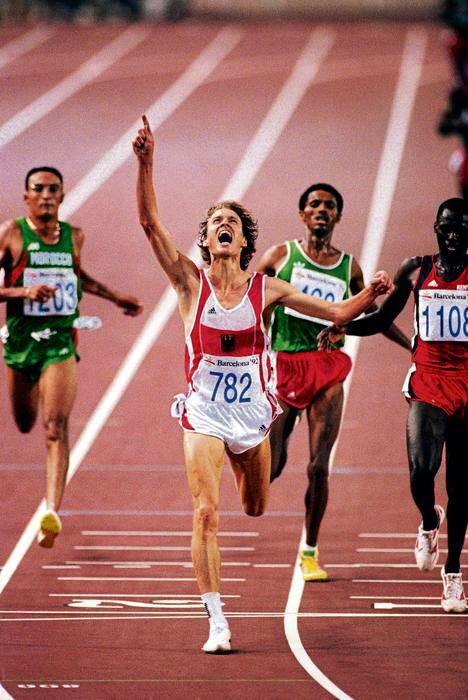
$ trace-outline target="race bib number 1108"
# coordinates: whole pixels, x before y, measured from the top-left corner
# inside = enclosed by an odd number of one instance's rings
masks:
[[[418,319],[419,331],[421,339],[427,341],[451,341],[466,342],[468,338],[468,291],[446,290],[442,291],[425,289],[419,292],[419,315]]]

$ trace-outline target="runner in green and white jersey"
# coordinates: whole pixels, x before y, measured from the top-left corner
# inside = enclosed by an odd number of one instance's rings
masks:
[[[3,339],[8,388],[15,422],[21,432],[26,433],[32,429],[41,406],[47,449],[46,472],[46,509],[41,516],[38,541],[42,547],[52,547],[56,536],[62,530],[58,512],[63,496],[69,459],[68,422],[76,394],[77,379],[76,368],[77,359],[75,323],[79,315],[79,303],[83,291],[108,299],[123,309],[126,314],[134,316],[142,312],[142,306],[136,298],[112,290],[85,273],[80,266],[80,256],[84,241],[82,230],[58,219],[58,210],[64,196],[62,174],[56,169],[46,165],[30,169],[26,177],[24,198],[29,216],[6,221],[0,227],[0,266],[4,271],[4,287],[0,288],[0,301],[7,301],[7,321]]]
[[[272,318],[271,333],[274,362],[274,388],[283,411],[272,427],[270,437],[272,452],[272,481],[279,476],[286,463],[288,442],[301,411],[306,410],[308,423],[310,458],[307,466],[308,486],[305,496],[305,519],[306,541],[301,552],[302,571],[305,581],[319,581],[328,579],[326,571],[319,566],[317,545],[319,530],[327,506],[330,452],[337,437],[343,409],[343,382],[351,368],[351,358],[340,349],[341,342],[336,345],[332,353],[317,350],[317,335],[330,324],[322,319],[310,318],[284,307],[277,307]],[[305,227],[305,235],[300,239],[287,241],[271,248],[261,258],[257,271],[275,276],[288,282],[305,294],[332,302],[341,301],[360,292],[364,287],[362,270],[354,257],[337,249],[331,241],[335,225],[340,221],[343,208],[343,197],[334,187],[325,183],[314,183],[302,194],[299,201],[299,215]],[[410,351],[410,340],[393,324],[385,335]]]

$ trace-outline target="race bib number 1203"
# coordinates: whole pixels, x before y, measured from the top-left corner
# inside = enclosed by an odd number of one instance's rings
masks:
[[[27,316],[50,316],[54,315],[64,316],[74,314],[77,308],[78,301],[77,292],[77,277],[72,268],[25,268],[23,278],[25,287],[29,287],[39,285],[46,285],[56,289],[55,294],[46,302],[41,303],[27,299],[24,300],[24,314]]]

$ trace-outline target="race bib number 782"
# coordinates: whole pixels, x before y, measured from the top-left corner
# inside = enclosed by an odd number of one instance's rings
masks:
[[[468,291],[448,290],[441,291],[424,289],[419,292],[419,314],[418,319],[419,331],[421,339],[427,341],[453,341],[466,342],[468,338]]]

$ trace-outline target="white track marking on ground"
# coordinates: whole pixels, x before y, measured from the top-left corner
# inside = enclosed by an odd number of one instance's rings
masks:
[[[162,620],[206,619],[205,611],[186,613],[137,613],[133,612],[128,614],[110,612],[100,616],[96,610],[93,614],[74,617],[72,612],[63,613],[64,617],[34,617],[12,618],[0,618],[0,622],[39,622],[88,621],[93,620],[97,621],[110,620],[151,620],[155,621]],[[306,613],[298,615],[302,618],[327,619],[348,619],[377,618],[395,619],[404,618],[431,618],[436,617],[441,619],[452,620],[458,619],[466,621],[467,616],[462,614],[448,614],[442,611],[438,613],[409,613],[387,612],[351,613]],[[254,619],[283,618],[285,612],[271,613],[245,612],[247,613],[227,613],[226,618]]]
[[[139,594],[131,593],[127,594],[121,593],[83,593],[79,594],[73,593],[49,593],[48,597],[60,597],[75,598],[79,599],[84,598],[91,598],[95,599],[116,597],[120,599],[137,598],[162,598],[166,599],[179,598],[187,599],[188,598],[192,598],[198,601],[200,600],[199,594],[170,593],[164,594],[159,593],[147,594]],[[223,594],[223,598],[241,598],[240,594]]]
[[[171,582],[175,581],[182,582],[195,582],[197,578],[183,577],[57,577],[57,580],[66,581],[99,581],[103,582],[108,581],[123,581],[128,582],[143,581],[147,582],[150,581]],[[246,578],[221,578],[221,581],[226,582],[245,582]]]
[[[138,562],[132,561],[127,562],[123,561],[81,561],[77,562],[66,562],[67,565],[90,566],[129,566],[133,565],[136,566],[140,565],[155,566],[175,566],[192,567],[193,565],[191,561],[141,561]],[[222,562],[222,566],[252,566],[251,562],[226,562]]]
[[[410,122],[412,112],[421,75],[427,38],[425,33],[417,30],[410,30],[407,34],[385,139],[373,192],[369,215],[362,250],[359,258],[365,279],[369,279],[375,270],[384,241],[385,233]],[[297,622],[293,615],[285,615],[285,630],[291,649],[301,665],[315,678],[315,669],[321,673],[309,658],[300,639]],[[286,609],[287,613],[297,613],[302,599],[304,584],[300,569],[300,561],[298,555],[292,580]],[[358,352],[360,338],[351,336],[347,341],[346,350],[352,359],[354,368]],[[321,683],[330,693],[340,700],[351,700],[348,696],[333,684],[329,685]],[[353,373],[353,368],[345,384],[344,415],[346,408],[348,393]],[[332,467],[337,441],[329,462]],[[303,530],[299,547],[305,539],[305,530]],[[310,672],[306,667],[312,664]]]
[[[39,26],[25,33],[3,46],[0,50],[0,69],[24,55],[49,39],[57,30],[46,26]]]
[[[353,563],[345,564],[341,563],[335,564],[327,564],[327,568],[395,568],[414,569],[418,568],[417,564],[409,563],[381,563]],[[468,565],[462,565],[461,568],[468,568]]]
[[[109,387],[88,421],[71,452],[67,484],[72,478],[135,374],[144,358],[171,316],[173,309],[170,290],[166,291],[122,364]],[[240,39],[242,33],[228,27],[220,31],[188,68],[162,96],[152,104],[148,111],[154,127],[158,126],[194,92],[217,66]],[[61,216],[67,220],[131,154],[131,141],[141,123],[137,122],[126,133],[68,195],[61,209]],[[8,558],[0,573],[0,593],[4,590],[34,539],[37,531],[37,523],[47,506],[43,498]]]
[[[362,553],[413,553],[415,548],[356,548],[355,551]],[[439,549],[439,553],[447,553],[448,549]]]
[[[401,538],[408,539],[415,539],[416,535],[416,531],[412,533],[360,533],[359,536],[361,538],[372,538],[393,539],[397,539]],[[439,534],[439,539],[446,539],[448,535],[444,534]]]
[[[107,44],[79,67],[55,86],[36,99],[4,123],[0,128],[0,146],[4,146],[33,125],[65,101],[89,84],[149,36],[150,29],[139,26],[130,26],[117,37]]]
[[[436,600],[440,601],[440,596],[396,596],[392,595],[390,596],[349,596],[350,599],[357,600],[374,600],[381,599],[387,601],[391,598],[394,600]]]
[[[419,579],[415,580],[407,579],[352,579],[352,583],[360,583],[395,584],[436,584],[440,587],[440,578],[436,578],[434,579]]]
[[[440,609],[441,605],[440,604],[396,604],[389,602],[376,602],[371,606],[375,609],[385,610],[400,609]]]
[[[76,545],[72,548],[76,550],[107,551],[191,551],[191,546],[142,546],[124,545],[94,546]],[[223,547],[219,547],[220,551],[234,551],[238,552],[240,551],[247,552],[255,551],[255,547]]]
[[[80,533],[84,536],[121,536],[148,536],[171,537],[192,537],[192,531],[111,531],[85,530]],[[257,532],[218,532],[217,537],[256,537],[260,534]]]

